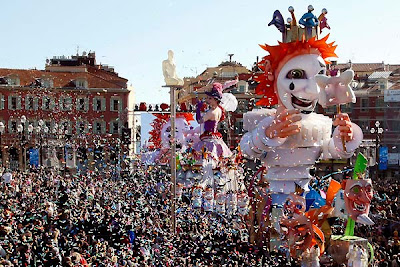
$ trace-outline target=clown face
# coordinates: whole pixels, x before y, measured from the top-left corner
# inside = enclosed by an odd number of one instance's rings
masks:
[[[345,181],[344,199],[347,212],[350,217],[354,220],[360,223],[372,225],[373,221],[368,217],[370,206],[371,200],[373,196],[372,183],[370,179],[366,179],[364,180],[349,180]]]
[[[182,148],[182,147],[184,143],[184,135],[186,131],[188,131],[189,127],[187,122],[185,119],[181,118],[177,118],[175,122],[176,130],[175,136],[177,147],[178,148]],[[161,143],[163,148],[169,148],[170,146],[171,130],[171,124],[169,120],[168,122],[164,124],[161,130]]]
[[[299,109],[304,113],[308,113],[313,111],[318,100],[320,89],[317,85],[315,78],[315,75],[320,74],[325,74],[326,70],[326,66],[322,57],[316,54],[306,54],[297,56],[289,60],[280,70],[277,80],[277,93],[281,103],[286,109]]]
[[[313,245],[314,234],[312,224],[310,220],[304,215],[300,215],[293,219],[288,219],[282,218],[280,224],[281,222],[281,230],[285,236],[288,242],[289,250],[290,248],[290,253],[292,257],[296,258],[304,251],[309,248]]]
[[[283,208],[283,217],[287,219],[293,219],[299,216],[300,216],[304,215],[306,207],[305,199],[302,197],[292,193],[288,197],[285,202]]]

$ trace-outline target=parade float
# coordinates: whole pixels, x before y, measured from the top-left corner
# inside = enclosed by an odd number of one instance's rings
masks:
[[[248,204],[249,200],[244,183],[243,169],[237,164],[238,156],[236,152],[232,152],[225,143],[218,131],[218,126],[224,119],[227,112],[232,112],[236,110],[238,103],[234,95],[227,92],[227,89],[237,84],[238,80],[234,79],[221,84],[212,81],[204,88],[207,98],[199,99],[196,108],[196,116],[197,126],[193,126],[194,117],[192,113],[186,112],[174,112],[174,97],[171,96],[170,112],[153,113],[155,118],[151,124],[152,128],[146,151],[141,154],[143,164],[164,166],[168,170],[171,166],[171,179],[175,185],[175,201],[179,204],[183,196],[187,201],[189,198],[191,208],[217,214],[221,216],[232,217],[236,215],[245,216],[248,212]],[[168,59],[164,60],[162,65],[166,86],[170,88],[172,93],[181,87],[182,80],[177,76],[173,59],[173,53],[170,49],[168,53]]]
[[[361,154],[354,170],[355,180],[343,181],[342,186],[336,181],[332,180],[324,197],[318,196],[324,201],[314,202],[319,193],[313,195],[313,206],[308,203],[312,189],[309,183],[312,177],[310,171],[319,159],[346,159],[351,158],[363,139],[362,130],[352,122],[347,114],[341,113],[340,105],[356,101],[350,83],[355,75],[351,69],[332,77],[327,71],[330,58],[337,57],[335,53],[336,45],[328,42],[329,35],[320,38],[323,28],[330,28],[326,19],[327,10],[323,9],[318,19],[313,13],[314,8],[310,5],[307,12],[297,22],[293,7],[289,7],[290,16],[286,24],[279,10],[274,12],[272,21],[268,25],[274,25],[282,34],[282,41],[275,45],[260,45],[268,53],[257,65],[260,71],[253,76],[254,80],[258,82],[256,93],[263,96],[257,105],[265,107],[244,114],[244,130],[248,132],[241,138],[240,147],[243,155],[250,160],[260,160],[264,167],[257,180],[267,183],[271,205],[264,204],[264,208],[254,210],[269,211],[269,216],[265,220],[270,225],[269,238],[270,250],[286,249],[291,257],[301,262],[303,266],[319,266],[319,258],[327,248],[337,263],[347,263],[347,259],[358,266],[365,266],[365,253],[368,249],[368,244],[365,239],[354,237],[354,222],[365,224],[373,223],[368,217],[369,205],[372,193],[371,179],[365,178],[365,165]],[[335,206],[339,206],[340,196],[344,197],[344,207],[348,217],[346,231],[343,236],[331,236],[330,227],[326,219],[335,214]],[[318,102],[324,108],[336,105],[337,111],[334,120],[315,111]]]

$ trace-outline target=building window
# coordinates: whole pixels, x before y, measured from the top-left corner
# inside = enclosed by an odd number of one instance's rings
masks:
[[[89,99],[85,97],[80,97],[76,99],[76,110],[79,111],[88,111],[88,109]]]
[[[336,107],[334,106],[330,106],[325,109],[326,114],[334,114],[336,111]]]
[[[60,110],[63,111],[71,111],[72,109],[72,98],[70,97],[61,97],[59,101],[60,101]]]
[[[384,110],[385,105],[384,98],[382,97],[378,97],[377,99],[376,97],[375,103],[376,111],[381,112],[385,111]]]
[[[72,134],[71,123],[70,121],[63,121],[59,126],[59,131],[63,134],[70,135]]]
[[[122,111],[122,100],[118,97],[119,98],[115,97],[112,97],[111,99],[110,106],[110,110],[113,111]]]
[[[105,122],[103,121],[95,121],[93,125],[93,133],[96,134],[105,134],[106,130],[105,132]]]
[[[33,110],[34,102],[33,97],[29,96],[28,95],[25,99],[25,109],[28,110]]]
[[[77,88],[88,88],[88,84],[86,80],[87,79],[77,79],[75,82],[76,89]]]
[[[105,111],[106,109],[106,105],[105,98],[101,97],[97,97],[93,98],[93,111]]]
[[[87,133],[87,123],[86,123],[82,121],[78,121],[76,124],[76,132],[79,136],[79,134],[83,134]]]
[[[9,96],[8,99],[8,109],[11,110],[20,110],[21,108],[21,97],[19,96]]]
[[[20,84],[20,80],[18,76],[16,75],[9,75],[11,76],[7,77],[7,84],[10,85],[15,86],[19,86]]]
[[[360,119],[357,124],[358,124],[358,126],[363,130],[361,131],[365,132],[369,133],[369,121],[364,119]]]
[[[391,122],[392,126],[392,128],[391,126],[393,132],[400,132],[400,123],[397,121],[393,121]]]
[[[119,123],[118,121],[113,121],[111,122],[110,123],[110,133],[113,134],[119,134],[119,128],[120,130]]]
[[[45,88],[52,88],[53,86],[53,80],[49,78],[46,78],[42,79],[42,86]]]
[[[234,133],[237,134],[242,134],[243,132],[243,120],[238,120],[235,122],[235,126]]]
[[[221,75],[222,78],[233,78],[237,76],[239,74],[236,72],[222,72]]]
[[[3,110],[4,108],[5,98],[4,100],[4,95],[0,94],[0,109]]]
[[[345,113],[351,113],[353,110],[353,105],[355,104],[351,103],[348,103],[341,106],[341,111]]]
[[[361,112],[365,112],[368,111],[369,103],[369,99],[367,98],[362,98],[361,101]]]
[[[25,101],[25,109],[28,110],[37,110],[38,108],[38,101],[37,97],[30,96],[26,96]]]
[[[10,120],[9,123],[8,127],[9,133],[16,133],[17,131],[17,121],[15,120]]]
[[[52,110],[54,105],[54,99],[50,97],[46,96],[42,98],[42,110]]]

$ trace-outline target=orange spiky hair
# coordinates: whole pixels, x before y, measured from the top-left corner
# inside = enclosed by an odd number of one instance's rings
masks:
[[[258,63],[258,66],[263,72],[254,76],[255,81],[260,82],[256,88],[256,94],[263,95],[263,98],[256,103],[256,105],[272,106],[278,103],[278,98],[275,92],[276,86],[276,78],[283,65],[287,63],[290,59],[303,54],[319,54],[324,59],[326,63],[330,63],[327,58],[338,56],[334,52],[337,46],[333,43],[328,43],[326,42],[330,34],[319,40],[314,37],[307,41],[305,40],[287,43],[278,42],[278,46],[260,45],[260,47],[267,51],[270,54],[266,56]]]

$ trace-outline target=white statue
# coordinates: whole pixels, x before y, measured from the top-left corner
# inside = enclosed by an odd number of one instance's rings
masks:
[[[176,73],[176,67],[174,61],[174,54],[172,50],[169,50],[168,53],[168,59],[167,59],[162,62],[162,66],[164,78],[166,85],[169,86],[177,85],[182,86],[183,84],[183,80],[178,77]]]

